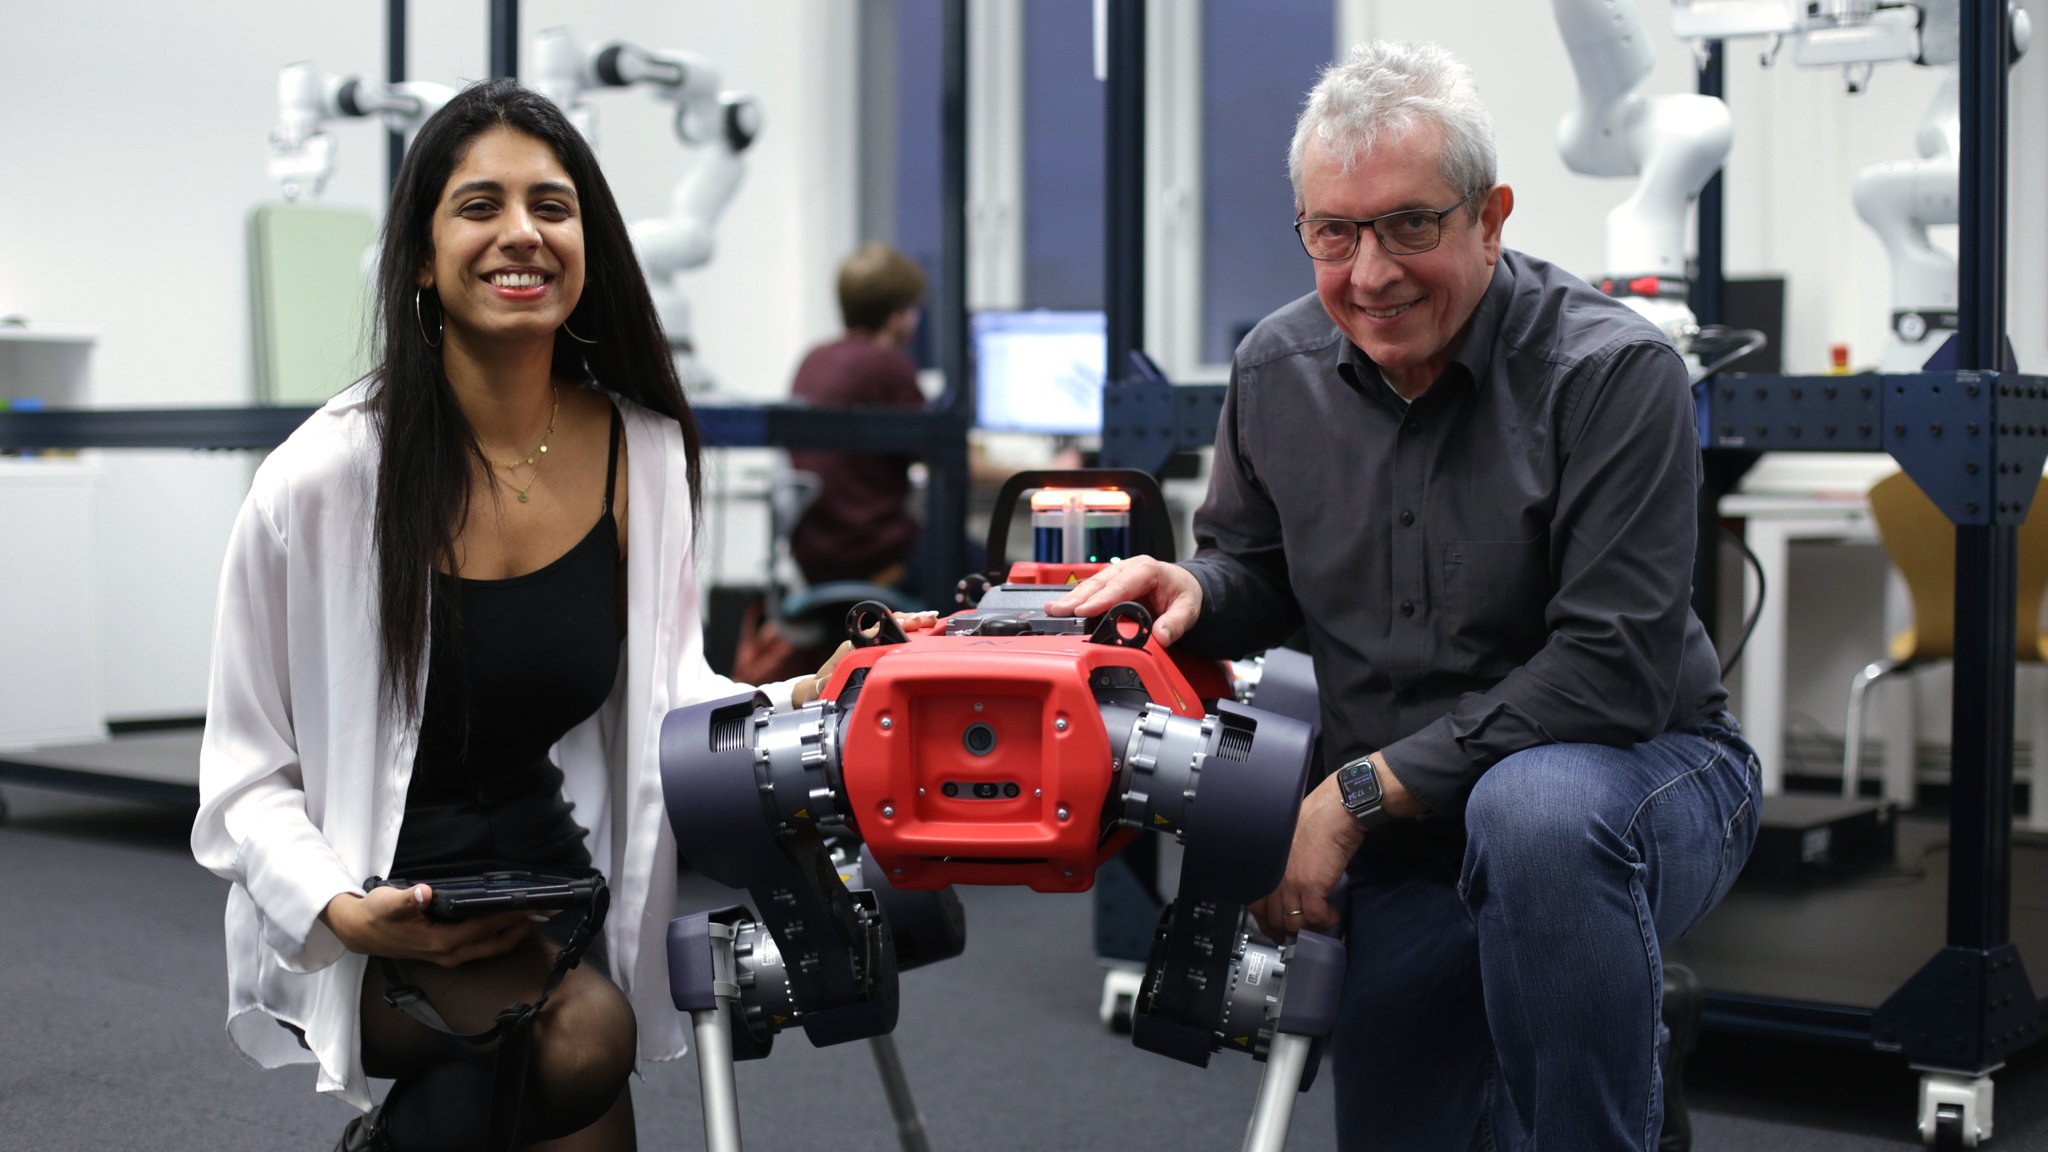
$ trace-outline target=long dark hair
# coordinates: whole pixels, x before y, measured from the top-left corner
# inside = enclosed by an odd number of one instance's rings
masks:
[[[432,220],[448,179],[479,135],[502,125],[546,143],[574,183],[581,206],[586,268],[583,292],[570,323],[588,345],[556,337],[553,371],[568,378],[591,380],[680,424],[685,448],[693,524],[700,509],[700,437],[622,216],[589,146],[552,101],[510,79],[479,82],[461,92],[422,126],[400,167],[382,235],[377,325],[383,356],[374,372],[372,408],[379,441],[375,527],[384,690],[391,703],[412,719],[429,627],[430,574],[437,565],[454,570],[453,537],[469,510],[471,462],[485,459],[446,376],[439,349],[426,343],[426,331],[441,326],[439,302],[418,292],[417,273],[433,257]]]

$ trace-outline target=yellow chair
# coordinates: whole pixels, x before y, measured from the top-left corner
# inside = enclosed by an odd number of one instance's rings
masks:
[[[1909,587],[1914,622],[1891,640],[1887,657],[1867,665],[1853,680],[1848,707],[1843,772],[1843,796],[1857,796],[1865,696],[1873,683],[1891,675],[1916,670],[1933,662],[1953,659],[1955,648],[1955,527],[1922,490],[1903,472],[1889,475],[1872,486],[1867,497],[1886,553]],[[2020,664],[2048,664],[2048,638],[2042,637],[2038,623],[2044,594],[2048,594],[2048,478],[2038,487],[2028,519],[2019,527],[2015,654]],[[2031,750],[2029,824],[2048,829],[2048,699],[2037,701]],[[1911,802],[1911,783],[1905,796],[1893,798]]]

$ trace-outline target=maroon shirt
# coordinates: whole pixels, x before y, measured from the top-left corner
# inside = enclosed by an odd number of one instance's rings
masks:
[[[905,559],[919,527],[908,509],[910,456],[812,451],[790,451],[792,466],[820,476],[820,496],[792,533],[792,552],[807,581],[815,584],[834,580],[867,579]],[[875,406],[921,408],[926,402],[917,385],[915,364],[903,351],[864,340],[846,338],[814,348],[800,365],[791,391],[795,401],[821,406]]]

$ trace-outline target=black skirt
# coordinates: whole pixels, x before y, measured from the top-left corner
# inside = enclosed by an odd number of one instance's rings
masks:
[[[581,877],[595,873],[586,842],[587,832],[574,818],[573,807],[562,795],[563,774],[554,764],[547,763],[517,774],[516,780],[500,790],[475,793],[453,801],[408,807],[403,819],[390,875],[407,880],[506,870],[521,870]],[[538,927],[540,934],[559,946],[566,941],[582,917],[566,912]],[[601,932],[592,942],[585,957],[595,959],[602,970],[607,957]]]

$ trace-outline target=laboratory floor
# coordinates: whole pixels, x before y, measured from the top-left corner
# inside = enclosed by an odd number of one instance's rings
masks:
[[[238,1057],[225,1038],[220,916],[225,884],[192,863],[185,843],[191,811],[7,784],[10,819],[0,826],[0,960],[0,1147],[67,1152],[329,1149],[351,1110],[314,1094],[310,1069],[260,1070]],[[1259,1065],[1225,1052],[1204,1071],[1140,1052],[1095,1021],[1100,972],[1090,952],[1090,899],[983,888],[964,892],[971,941],[963,958],[905,974],[899,1047],[936,1150],[1236,1149],[1256,1090]],[[1913,1077],[1897,1058],[1839,1048],[1709,1034],[1688,1067],[1698,1150],[1834,1152],[1912,1148]],[[889,1152],[898,1146],[872,1061],[859,1044],[820,1051],[795,1035],[781,1037],[771,1059],[739,1066],[743,1132],[750,1148]],[[642,1149],[683,1149],[703,1146],[693,1060],[652,1067],[633,1087]],[[1997,1149],[2048,1148],[2048,1059],[2036,1048],[1998,1074]],[[1327,1077],[1299,1100],[1288,1147],[1320,1150],[1335,1146]],[[730,894],[686,875],[681,903],[694,909],[725,901]]]

